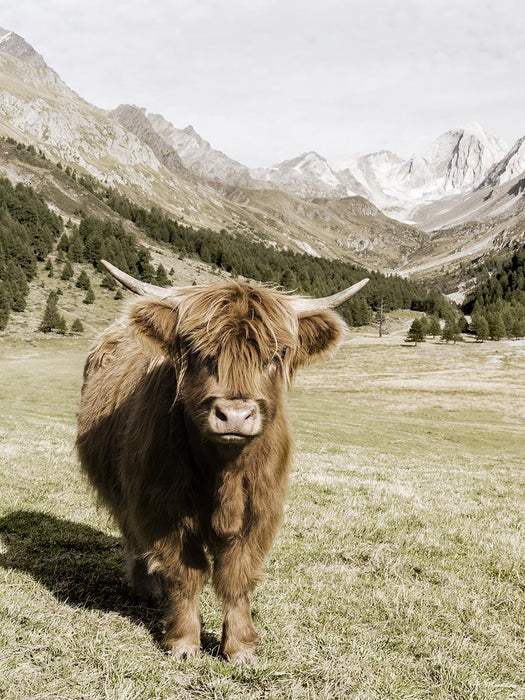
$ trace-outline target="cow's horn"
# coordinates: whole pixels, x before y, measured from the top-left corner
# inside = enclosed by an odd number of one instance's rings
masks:
[[[296,298],[292,299],[292,304],[295,310],[299,315],[327,309],[334,309],[348,300],[360,290],[369,282],[369,278],[365,278],[352,286],[346,289],[324,298]]]
[[[137,280],[105,260],[100,260],[101,263],[112,276],[126,288],[135,293],[141,295],[149,295],[164,298],[173,294],[173,288],[165,288],[141,281]]]

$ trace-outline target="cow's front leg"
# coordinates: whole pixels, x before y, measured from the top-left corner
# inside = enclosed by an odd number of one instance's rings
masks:
[[[189,658],[197,655],[200,649],[200,635],[201,627],[199,611],[199,594],[208,570],[208,563],[202,546],[197,541],[186,541],[180,546],[163,547],[163,558],[166,563],[163,567],[168,584],[170,607],[166,623],[166,628],[164,640],[166,648],[174,655],[179,658]]]
[[[166,648],[177,658],[190,658],[196,656],[200,649],[200,623],[198,598],[200,585],[198,591],[180,589],[173,592],[169,614],[166,624],[166,630],[164,640]]]
[[[248,542],[237,539],[219,549],[215,554],[214,563],[213,581],[214,587],[223,605],[223,628],[221,645],[222,653],[232,661],[252,663],[257,662],[256,649],[258,636],[253,624],[250,606],[252,594],[260,575],[263,563],[263,558],[260,551],[252,551]]]

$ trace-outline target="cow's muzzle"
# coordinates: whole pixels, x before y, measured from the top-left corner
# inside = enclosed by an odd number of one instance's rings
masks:
[[[208,418],[208,424],[211,438],[223,443],[237,443],[242,442],[259,434],[262,428],[262,420],[260,408],[256,400],[215,398],[211,407]]]

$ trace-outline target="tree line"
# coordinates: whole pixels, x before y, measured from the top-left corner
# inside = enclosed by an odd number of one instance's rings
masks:
[[[471,315],[470,330],[479,340],[521,337],[525,336],[525,244],[521,246],[511,253],[491,256],[481,264],[471,270],[477,281],[462,306],[464,312]]]

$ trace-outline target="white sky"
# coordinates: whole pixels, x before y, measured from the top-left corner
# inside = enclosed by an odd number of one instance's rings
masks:
[[[518,0],[267,0],[1,0],[0,25],[23,36],[79,95],[100,107],[112,108],[121,103],[133,103],[163,115],[181,129],[190,124],[216,148],[250,166],[268,165],[313,149],[335,163],[354,153],[388,149],[405,157],[422,148],[444,131],[475,120],[510,145],[525,132],[525,6]]]

